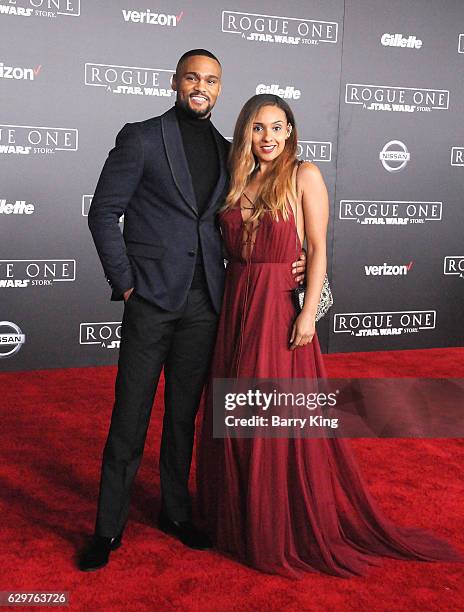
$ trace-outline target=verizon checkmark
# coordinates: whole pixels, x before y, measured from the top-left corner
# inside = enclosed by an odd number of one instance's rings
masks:
[[[180,11],[182,12],[178,15],[176,15],[176,18],[178,24],[181,20],[184,14],[184,11]]]
[[[40,74],[41,68],[42,66],[40,65],[33,69],[33,71],[35,76],[38,76],[39,72]]]

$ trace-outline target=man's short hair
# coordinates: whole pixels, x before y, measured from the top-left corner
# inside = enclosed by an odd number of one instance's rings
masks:
[[[176,68],[176,73],[179,71],[180,67],[184,61],[190,57],[195,56],[205,56],[215,60],[221,67],[221,63],[215,55],[209,51],[205,49],[192,49],[183,54],[178,61]]]

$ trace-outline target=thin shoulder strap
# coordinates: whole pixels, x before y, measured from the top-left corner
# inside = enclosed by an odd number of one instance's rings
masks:
[[[298,245],[299,241],[298,236],[298,199],[297,197],[295,204],[296,211],[295,212],[295,233],[296,255],[297,260],[298,258]],[[295,187],[295,192],[298,193],[296,181],[298,170],[300,167],[303,162],[304,164],[304,160],[297,160],[297,165],[296,163],[294,173]]]

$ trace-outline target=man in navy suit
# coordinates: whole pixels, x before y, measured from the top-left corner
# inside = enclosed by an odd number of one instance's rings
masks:
[[[89,212],[89,226],[108,281],[112,289],[112,299],[125,301],[113,414],[103,457],[96,525],[92,543],[79,560],[82,571],[95,570],[107,564],[110,552],[119,547],[129,512],[130,491],[141,460],[158,380],[163,366],[165,379],[165,409],[160,455],[160,474],[162,498],[158,527],[176,537],[189,547],[202,550],[211,547],[211,542],[191,521],[191,503],[188,487],[196,415],[203,386],[211,360],[222,297],[225,272],[220,231],[215,216],[228,191],[227,155],[230,144],[211,123],[211,111],[221,90],[221,65],[213,54],[203,49],[196,49],[183,54],[178,63],[172,86],[176,93],[176,105],[160,116],[144,121],[125,125],[119,133],[102,171]],[[124,213],[124,232],[120,232],[118,222]],[[305,267],[302,260],[294,273],[301,274]]]

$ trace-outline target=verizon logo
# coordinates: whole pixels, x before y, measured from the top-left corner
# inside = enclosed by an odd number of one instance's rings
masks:
[[[153,25],[176,27],[181,20],[184,14],[182,10],[179,15],[171,14],[169,15],[153,12],[149,9],[142,11],[122,9],[123,18],[125,22],[141,23]]]
[[[6,65],[2,62],[0,62],[0,78],[6,79],[23,80],[29,80],[33,81],[39,74],[41,70],[42,66],[40,65],[34,68],[28,68],[9,66]]]
[[[408,265],[389,265],[385,262],[381,265],[369,265],[364,266],[366,276],[391,275],[407,275],[413,267],[414,262],[410,261]]]

